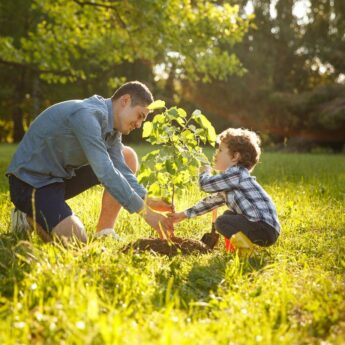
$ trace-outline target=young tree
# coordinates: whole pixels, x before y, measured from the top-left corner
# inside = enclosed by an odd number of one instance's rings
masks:
[[[155,196],[168,200],[174,207],[175,195],[189,184],[195,182],[200,164],[210,164],[202,149],[199,144],[208,144],[215,146],[216,134],[214,128],[210,122],[199,110],[195,110],[189,118],[184,109],[175,107],[167,109],[164,101],[156,101],[149,106],[150,110],[164,108],[163,112],[155,116],[152,121],[146,121],[143,130],[143,137],[153,145],[159,145],[159,149],[154,150],[143,157],[141,166],[138,177],[139,181],[148,187],[148,195]]]

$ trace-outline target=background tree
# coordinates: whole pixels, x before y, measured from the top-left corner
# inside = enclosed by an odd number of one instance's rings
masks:
[[[211,119],[218,132],[229,125],[248,127],[261,132],[268,141],[277,143],[297,141],[331,145],[336,149],[341,149],[345,136],[345,74],[344,70],[345,52],[345,5],[343,0],[232,0],[226,1],[150,0],[130,1],[42,0],[3,0],[0,5],[0,75],[4,86],[0,93],[0,141],[9,140],[13,130],[14,140],[18,141],[35,113],[53,102],[69,98],[82,98],[94,93],[110,95],[116,86],[125,80],[139,79],[148,83],[156,97],[183,107],[189,112],[196,108],[202,109]],[[303,4],[305,9],[304,15],[296,15],[296,9]],[[247,14],[251,8],[255,19]],[[129,138],[135,141],[141,133]]]
[[[183,88],[188,102],[195,103],[206,112],[213,113],[213,119],[222,115],[228,125],[249,127],[267,134],[274,141],[283,142],[285,138],[305,144],[309,142],[329,145],[338,150],[342,147],[345,140],[345,96],[343,63],[345,56],[344,20],[345,8],[343,1],[319,0],[311,1],[308,8],[308,1],[286,0],[255,0],[251,1],[230,1],[239,4],[241,14],[251,5],[255,16],[254,25],[249,30],[242,43],[235,46],[234,50],[248,72],[241,78],[232,75],[224,81],[216,81],[208,85],[192,82],[183,83]],[[304,17],[296,17],[296,5],[306,5]]]
[[[225,4],[220,6],[211,1],[185,1],[181,0],[167,1],[132,0],[127,1],[37,0],[25,2],[22,17],[26,19],[20,31],[16,27],[17,9],[20,1],[5,1],[2,7],[2,27],[7,29],[1,31],[0,65],[3,73],[17,73],[16,81],[7,80],[13,89],[6,94],[12,99],[21,100],[32,97],[34,86],[24,88],[23,84],[33,85],[33,81],[38,79],[47,83],[83,85],[82,91],[71,92],[69,97],[84,96],[90,89],[95,90],[95,84],[100,85],[96,90],[110,95],[114,88],[123,82],[128,72],[124,70],[128,65],[146,67],[148,80],[155,66],[161,65],[168,69],[173,66],[179,78],[187,78],[197,80],[223,79],[230,74],[241,73],[242,67],[238,57],[223,47],[230,48],[241,40],[248,28],[249,20],[238,16],[238,8]],[[18,141],[23,134],[23,126],[24,108],[16,102],[19,111],[15,111],[15,106],[1,109],[11,113],[14,126],[19,128],[14,130],[14,140]],[[135,80],[141,76],[135,73]],[[49,97],[50,102],[56,100]]]

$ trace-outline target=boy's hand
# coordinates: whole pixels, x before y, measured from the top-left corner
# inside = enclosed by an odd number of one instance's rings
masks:
[[[170,204],[160,199],[156,198],[151,198],[147,197],[146,200],[146,204],[151,208],[154,210],[161,212],[172,212],[173,210],[173,206]]]
[[[204,172],[206,172],[210,173],[212,169],[210,165],[204,165],[199,168],[199,172],[200,174]]]
[[[168,216],[168,218],[172,219],[173,224],[174,223],[177,223],[187,218],[186,214],[183,212],[180,212],[176,213],[170,213],[166,216]]]

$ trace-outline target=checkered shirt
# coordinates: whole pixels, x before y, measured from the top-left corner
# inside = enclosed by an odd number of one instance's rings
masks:
[[[206,172],[199,175],[199,182],[201,190],[212,194],[203,199],[195,205],[185,211],[186,216],[189,218],[204,214],[214,209],[226,204],[230,210],[237,214],[241,214],[251,221],[255,222],[262,221],[270,225],[280,234],[280,226],[275,206],[271,198],[263,188],[258,183],[255,177],[250,175],[249,171],[245,168],[241,166],[232,166],[224,172],[213,176]]]

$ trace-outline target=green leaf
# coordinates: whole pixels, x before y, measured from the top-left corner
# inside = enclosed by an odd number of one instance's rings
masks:
[[[193,119],[203,128],[207,130],[207,139],[212,146],[214,146],[216,139],[216,133],[214,128],[211,123],[206,117],[206,116],[200,113],[200,111],[194,111],[193,115]],[[206,138],[200,136],[204,143]]]
[[[165,116],[163,114],[159,114],[155,116],[152,122],[155,123],[163,124],[165,121]]]
[[[174,107],[170,108],[167,112],[167,114],[173,117],[174,118],[179,116],[179,113],[176,107]]]
[[[156,163],[154,167],[156,171],[159,171],[163,169],[164,167],[163,163]]]
[[[167,160],[165,163],[165,166],[168,173],[173,175],[177,173],[178,172],[178,168],[175,162],[171,160]]]
[[[146,121],[143,126],[143,130],[142,137],[145,138],[149,137],[151,135],[153,127],[152,122],[148,121]]]
[[[150,178],[152,174],[153,171],[150,169],[145,169],[141,170],[137,177],[139,182],[140,183],[145,185],[149,184],[151,179]]]
[[[216,138],[217,138],[215,130],[213,126],[212,126],[208,128],[208,131],[207,138],[209,142],[212,146],[215,146]]]
[[[161,184],[159,185],[166,186],[168,184],[169,180],[169,176],[165,173],[159,172],[157,175],[157,181]]]
[[[149,153],[142,157],[142,162],[150,161],[151,160],[156,158],[159,154],[160,150],[156,150],[149,152]]]
[[[185,120],[183,118],[179,117],[175,119],[176,123],[177,121],[179,125],[180,124],[181,127],[183,127],[185,123]]]
[[[196,136],[188,129],[187,129],[182,132],[181,137],[182,141],[188,146],[195,147],[197,145]]]
[[[160,196],[161,189],[159,184],[157,181],[153,183],[149,186],[148,190],[148,194],[152,196]]]
[[[154,110],[158,109],[165,108],[165,102],[161,100],[157,100],[153,102],[147,107],[150,110]]]
[[[187,115],[186,111],[182,108],[178,108],[177,110],[180,117],[181,117],[185,118]]]
[[[196,114],[195,114],[193,118],[196,122],[204,128],[206,129],[210,126],[212,126],[210,122],[206,117],[206,116],[200,113]],[[193,115],[195,113],[194,111]]]

